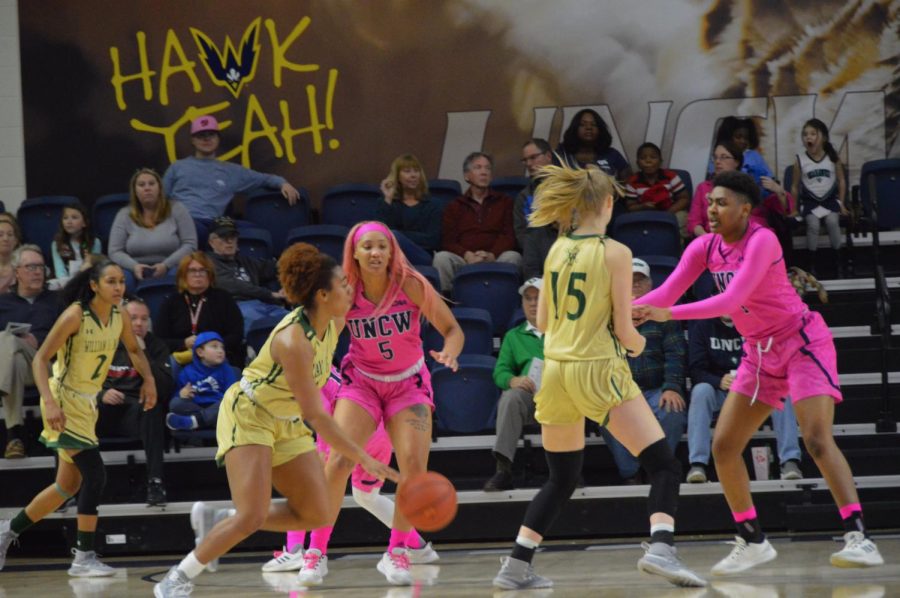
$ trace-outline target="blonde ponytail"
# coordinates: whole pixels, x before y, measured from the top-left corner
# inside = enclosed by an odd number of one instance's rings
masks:
[[[528,218],[530,226],[539,227],[558,222],[561,231],[571,228],[577,215],[592,212],[599,212],[607,196],[612,195],[614,200],[623,195],[623,190],[614,178],[592,165],[584,169],[577,169],[566,166],[547,165],[541,168],[538,175],[542,179],[535,194],[531,213]]]

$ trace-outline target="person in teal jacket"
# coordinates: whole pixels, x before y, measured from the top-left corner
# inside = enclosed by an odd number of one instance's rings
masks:
[[[484,491],[499,491],[513,488],[512,464],[515,454],[517,442],[525,425],[535,423],[534,415],[535,411],[534,396],[539,387],[543,361],[543,335],[536,327],[538,298],[542,283],[542,278],[531,278],[519,288],[526,321],[507,332],[503,340],[493,374],[494,381],[503,391],[499,400],[496,424],[496,438],[493,452],[496,462],[496,472],[485,484]]]

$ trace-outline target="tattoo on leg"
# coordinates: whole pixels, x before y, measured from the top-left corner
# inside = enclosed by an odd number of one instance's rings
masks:
[[[410,407],[409,409],[415,417],[409,417],[405,419],[406,423],[418,431],[425,432],[429,432],[430,428],[430,409],[425,405],[421,404],[417,404]]]

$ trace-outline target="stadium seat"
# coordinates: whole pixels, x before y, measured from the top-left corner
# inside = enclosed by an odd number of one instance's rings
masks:
[[[864,215],[869,222],[880,230],[887,230],[900,227],[900,159],[888,159],[865,162],[862,166],[860,181],[860,198]]]
[[[210,249],[208,244],[209,230],[209,221],[194,218],[194,223],[198,240],[198,249],[201,251],[207,251]]]
[[[431,253],[419,246],[401,231],[391,229],[394,235],[400,248],[406,257],[410,264],[416,267],[420,265],[430,266],[433,261],[433,257]]]
[[[692,178],[689,171],[671,168],[671,170],[676,173],[684,184],[685,188],[688,193],[688,197],[692,200],[693,198],[694,186],[693,188]]]
[[[442,209],[449,203],[462,194],[461,186],[458,181],[450,179],[433,179],[428,182],[429,193],[432,199],[440,203]]]
[[[32,243],[38,245],[43,251],[45,259],[49,264],[51,257],[51,247],[53,239],[59,229],[63,208],[79,201],[75,196],[40,196],[26,199],[19,207],[16,216],[22,232],[24,243]]]
[[[116,216],[122,208],[128,206],[130,197],[128,193],[114,193],[101,196],[96,199],[92,207],[92,216],[91,226],[95,236],[101,240],[104,249],[107,250],[110,230]]]
[[[273,255],[272,237],[267,229],[253,227],[255,228],[242,228],[239,230],[238,247],[239,254],[249,257],[265,260],[271,259]]]
[[[453,307],[451,312],[462,329],[465,337],[462,354],[492,355],[493,347],[493,328],[490,313],[483,309],[477,308]],[[423,329],[423,345],[425,350],[426,358],[430,360],[429,351],[434,350],[439,351],[443,346],[444,341],[439,331],[428,323]]]
[[[622,214],[615,219],[612,237],[630,248],[635,255],[664,255],[678,258],[681,252],[681,238],[678,223],[675,215],[665,212],[648,211]]]
[[[249,347],[253,348],[254,352],[258,355],[260,350],[268,338],[274,328],[281,320],[282,316],[274,316],[261,318],[253,322],[250,326],[246,336],[246,342]]]
[[[174,277],[168,276],[158,279],[149,279],[138,282],[137,294],[145,303],[149,309],[152,322],[158,319],[161,306],[165,299],[170,295],[177,292],[177,290]]]
[[[493,431],[495,424],[499,389],[493,381],[494,358],[490,356],[461,354],[458,359],[459,367],[456,373],[446,366],[437,366],[431,373],[434,396],[436,427],[438,431],[449,433],[470,434],[480,432]]]
[[[515,310],[510,318],[508,325],[508,330],[513,328],[526,321],[526,317],[522,308],[520,307]]]
[[[458,270],[453,281],[453,299],[459,302],[462,306],[483,308],[489,312],[494,326],[494,333],[499,335],[504,332],[512,314],[521,301],[518,291],[521,281],[519,268],[513,264],[494,262],[465,265]]]
[[[270,232],[274,251],[276,255],[281,253],[286,246],[288,234],[294,228],[311,224],[310,211],[310,199],[307,190],[302,187],[298,189],[300,197],[297,203],[292,207],[280,193],[268,193],[251,196],[247,199],[244,210],[244,218],[259,227],[264,228]]]
[[[440,292],[440,286],[439,275],[437,269],[429,265],[414,265],[415,269],[427,279],[438,292]]]
[[[325,191],[322,202],[322,224],[338,225],[350,228],[358,222],[375,219],[376,209],[379,201],[383,201],[380,190],[376,185],[362,184],[345,184],[332,187]]]
[[[505,194],[514,199],[522,189],[529,185],[530,179],[525,176],[511,176],[507,177],[499,177],[492,180],[490,188],[495,191]]]
[[[657,288],[662,285],[678,264],[678,259],[668,256],[662,255],[642,255],[637,257],[644,260],[650,266],[653,288]]]
[[[344,242],[349,232],[349,228],[337,225],[311,225],[294,228],[288,233],[287,246],[300,242],[312,244],[321,251],[331,256],[340,264],[343,258],[343,250]]]
[[[167,430],[170,434],[174,444],[175,452],[180,452],[181,445],[186,442],[193,442],[194,444],[205,445],[215,444],[217,431],[215,427],[211,429],[185,430]],[[233,365],[231,367],[236,377],[239,381],[242,375],[242,371]],[[177,384],[177,375],[173,369],[173,374]]]

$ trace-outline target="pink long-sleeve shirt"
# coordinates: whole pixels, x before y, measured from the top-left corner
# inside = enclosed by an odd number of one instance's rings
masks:
[[[795,291],[787,276],[781,247],[774,232],[751,221],[742,239],[729,245],[717,234],[703,235],[689,245],[676,268],[663,285],[635,301],[636,305],[643,304],[661,307],[671,307],[672,319],[707,319],[727,314],[731,316],[737,329],[746,339],[761,340],[795,331],[802,325],[802,317],[809,309]],[[698,302],[674,306],[676,302],[706,268],[712,273],[719,294]]]

